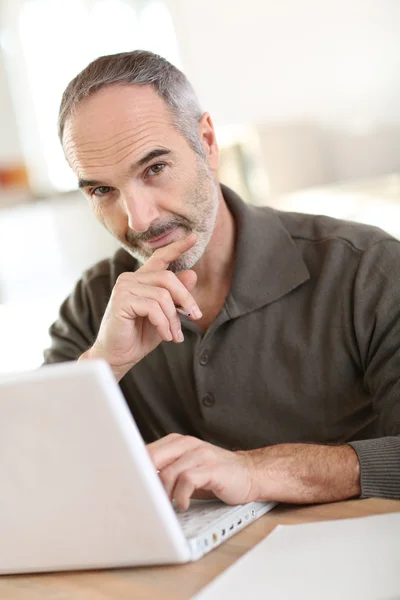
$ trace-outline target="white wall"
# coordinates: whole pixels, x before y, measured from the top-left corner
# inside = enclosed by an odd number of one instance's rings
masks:
[[[10,165],[23,163],[23,158],[18,135],[17,126],[8,83],[4,66],[3,55],[0,46],[0,165]]]
[[[400,122],[400,2],[396,0],[281,0],[250,0],[234,2],[225,0],[168,0],[174,16],[185,68],[204,102],[211,109],[219,123],[300,119],[310,119],[333,126],[362,127],[366,124]]]
[[[293,185],[319,184],[328,181],[367,177],[400,169],[400,2],[396,0],[252,0],[234,2],[229,0],[168,0],[175,22],[185,70],[196,88],[205,108],[211,112],[217,124],[252,122],[263,125],[266,149],[272,152],[276,139],[280,137],[279,164],[288,163],[286,170],[275,177],[281,181],[281,175],[290,178],[291,165],[304,174],[303,181],[296,177]],[[302,165],[302,145],[299,135],[304,137],[307,154],[313,144],[316,158]],[[307,182],[309,163],[318,161],[318,169],[312,168]],[[274,127],[270,137],[265,125]],[[276,127],[282,123],[282,137]],[[297,154],[293,149],[293,141],[298,148]]]
[[[48,327],[57,317],[59,305],[71,291],[82,271],[104,258],[112,255],[118,246],[115,240],[95,219],[80,191],[66,196],[0,211],[0,373],[36,368],[42,361],[42,350],[49,345]]]
[[[252,122],[260,126],[263,149],[272,193],[285,192],[301,187],[340,180],[357,179],[400,170],[400,0],[258,0],[166,0],[173,15],[184,68],[199,94],[205,109],[210,111],[217,125]],[[0,158],[20,155],[20,148],[0,56]],[[6,0],[6,4],[14,6],[13,0]]]

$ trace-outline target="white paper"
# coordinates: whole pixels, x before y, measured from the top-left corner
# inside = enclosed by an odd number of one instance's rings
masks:
[[[277,526],[273,532],[197,594],[192,600],[384,600],[400,600],[400,512],[359,518],[302,524]]]

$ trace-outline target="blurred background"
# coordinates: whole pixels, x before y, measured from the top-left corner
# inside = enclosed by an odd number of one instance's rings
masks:
[[[47,329],[57,315],[58,307],[84,269],[115,251],[116,244],[91,214],[62,155],[57,136],[56,121],[61,94],[70,80],[93,59],[100,55],[141,48],[159,53],[183,70],[195,86],[203,106],[213,116],[221,148],[220,180],[239,192],[246,201],[287,210],[317,213],[374,224],[400,238],[400,0],[251,0],[236,2],[225,0],[0,0],[0,373],[30,369],[41,365],[43,348],[49,344]]]

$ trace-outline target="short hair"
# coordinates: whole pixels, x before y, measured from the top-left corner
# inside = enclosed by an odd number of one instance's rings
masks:
[[[99,57],[82,70],[68,85],[63,94],[59,111],[58,124],[58,133],[62,145],[65,125],[68,119],[75,114],[79,103],[101,89],[113,85],[151,85],[164,101],[170,110],[175,128],[184,136],[194,151],[204,158],[204,151],[198,135],[198,124],[202,114],[202,110],[195,92],[192,86],[184,74],[164,58],[151,52],[140,50],[133,51]]]

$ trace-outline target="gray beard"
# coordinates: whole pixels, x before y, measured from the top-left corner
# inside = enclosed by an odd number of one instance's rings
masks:
[[[191,268],[196,264],[203,254],[211,238],[215,225],[218,208],[218,188],[207,166],[200,163],[196,185],[196,192],[188,201],[194,212],[194,218],[191,220],[176,214],[168,222],[151,227],[145,232],[139,234],[129,230],[126,236],[127,243],[120,242],[123,248],[132,256],[142,264],[146,263],[152,255],[153,251],[145,252],[138,244],[166,234],[177,226],[183,227],[189,235],[193,230],[197,235],[196,245],[169,265],[168,270],[178,273]]]

